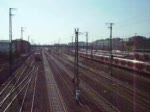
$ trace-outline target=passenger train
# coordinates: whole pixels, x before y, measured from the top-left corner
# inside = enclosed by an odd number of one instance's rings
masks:
[[[132,70],[142,73],[150,74],[150,63],[148,63],[141,61],[128,59],[117,57],[113,57],[113,59],[112,64],[116,66],[123,67],[121,68],[126,68]],[[84,52],[79,52],[79,56],[84,58],[91,59],[95,61],[101,62],[109,64],[110,62],[110,56],[95,54],[92,55],[91,53],[87,53],[87,54]]]

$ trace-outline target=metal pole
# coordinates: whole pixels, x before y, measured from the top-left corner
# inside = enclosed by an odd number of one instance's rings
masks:
[[[30,36],[28,34],[28,41],[29,43]]]
[[[112,75],[112,63],[113,59],[112,50],[112,27],[113,23],[110,23],[110,28],[109,26],[110,30],[110,75]]]
[[[72,38],[72,49],[71,54],[73,51],[73,35]]]
[[[10,54],[9,59],[10,69],[9,74],[11,77],[12,73],[12,17],[11,19],[12,13],[11,15],[12,8],[9,8],[9,41],[10,39],[9,48],[9,56]]]
[[[91,49],[91,63],[93,59],[93,44],[92,42]]]
[[[59,55],[59,38],[58,40],[58,57]]]
[[[15,14],[12,14],[12,10],[16,9],[14,8],[9,8],[9,63],[10,65],[9,70],[10,68],[9,73],[10,77],[12,74],[12,66],[13,62],[12,57],[13,59],[12,54],[12,16]]]
[[[79,29],[77,29],[79,28],[75,29],[75,76],[74,74],[75,81],[74,79],[75,85],[75,89],[76,101],[79,102],[80,93],[79,82],[80,81],[79,78],[78,63],[78,41]]]
[[[104,38],[103,40],[103,51],[104,49]]]
[[[110,25],[109,26],[108,28],[110,28],[110,42],[109,40],[110,44],[109,43],[110,46],[109,48],[110,52],[110,73],[108,74],[112,75],[112,64],[113,60],[112,49],[112,27],[114,23],[106,23]]]
[[[86,56],[88,52],[88,32],[86,32]]]
[[[75,65],[76,79],[76,89],[79,89],[79,80],[78,67],[78,30],[80,29],[75,29]]]
[[[25,53],[25,50],[23,46],[24,46],[23,39],[23,35],[24,29],[23,28],[25,27],[21,27],[21,43],[22,51],[20,52]]]
[[[24,29],[23,28],[25,27],[21,27],[21,40],[23,40],[23,35]]]
[[[95,46],[96,49],[96,53],[98,49],[98,43],[97,45],[98,41],[99,40],[96,40],[96,46],[95,44],[96,48]]]

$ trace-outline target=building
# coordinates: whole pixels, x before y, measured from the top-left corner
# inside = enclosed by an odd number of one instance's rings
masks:
[[[127,48],[131,51],[133,51],[139,49],[144,49],[142,50],[146,49],[150,49],[150,38],[148,38],[141,36],[133,36],[135,37],[130,37],[128,42],[126,44]]]
[[[16,52],[23,54],[24,53],[28,53],[30,50],[30,43],[28,41],[17,39],[18,40],[13,40],[12,43],[12,51],[13,53]],[[10,44],[9,40],[0,40],[0,53],[8,53],[9,52]]]
[[[8,53],[9,52],[9,48],[11,47],[9,47],[10,43],[9,40],[0,40],[0,52],[3,53]],[[12,43],[12,52],[15,52],[16,48],[15,50],[15,45],[16,44]]]
[[[79,47],[83,46],[81,47],[86,46],[86,42],[80,41],[79,40],[78,45]],[[71,43],[73,42],[68,43],[69,46],[73,46],[71,45],[75,46],[75,42]]]
[[[107,39],[103,39],[97,40],[93,42],[92,41],[93,48],[99,50],[110,50],[110,40],[108,37]],[[117,38],[112,38],[112,49],[115,50],[126,50],[125,46],[126,48],[126,40],[125,39]]]
[[[22,54],[27,53],[31,50],[30,49],[31,46],[29,42],[21,39],[15,39],[17,40],[13,40],[13,42],[15,45],[16,52],[21,53]]]

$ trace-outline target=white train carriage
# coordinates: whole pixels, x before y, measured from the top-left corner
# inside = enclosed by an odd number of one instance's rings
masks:
[[[116,66],[123,67],[121,68],[126,68],[132,70],[138,71],[138,72],[150,74],[150,65],[149,63],[141,62],[143,61],[133,60],[127,59],[115,57],[113,57],[113,61],[112,64]],[[110,56],[99,55],[97,54],[93,54],[93,60],[105,63],[108,63],[109,65],[110,61]],[[87,54],[82,52],[82,54],[80,51],[79,56],[80,56],[84,58],[88,58],[88,59],[90,58],[91,60],[91,54],[89,53]]]

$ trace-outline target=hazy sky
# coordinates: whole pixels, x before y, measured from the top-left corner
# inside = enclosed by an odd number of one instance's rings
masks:
[[[13,12],[16,15],[12,18],[13,24],[13,39],[20,38],[20,32],[21,26],[26,27],[24,33],[24,39],[27,40],[27,36],[30,35],[31,39],[30,41],[37,43],[46,44],[50,44],[58,42],[58,40],[61,42],[66,43],[71,41],[71,37],[74,33],[74,28],[78,27],[80,32],[84,32],[89,31],[89,39],[90,41],[103,38],[109,38],[109,30],[107,27],[106,23],[110,22],[115,23],[113,27],[113,37],[120,37],[124,38],[132,36],[136,33],[139,35],[150,37],[150,0],[0,0],[0,39],[7,39],[9,38],[8,34],[9,28],[8,20],[9,8],[17,8],[17,10]],[[81,35],[79,40],[85,41],[85,35]]]

